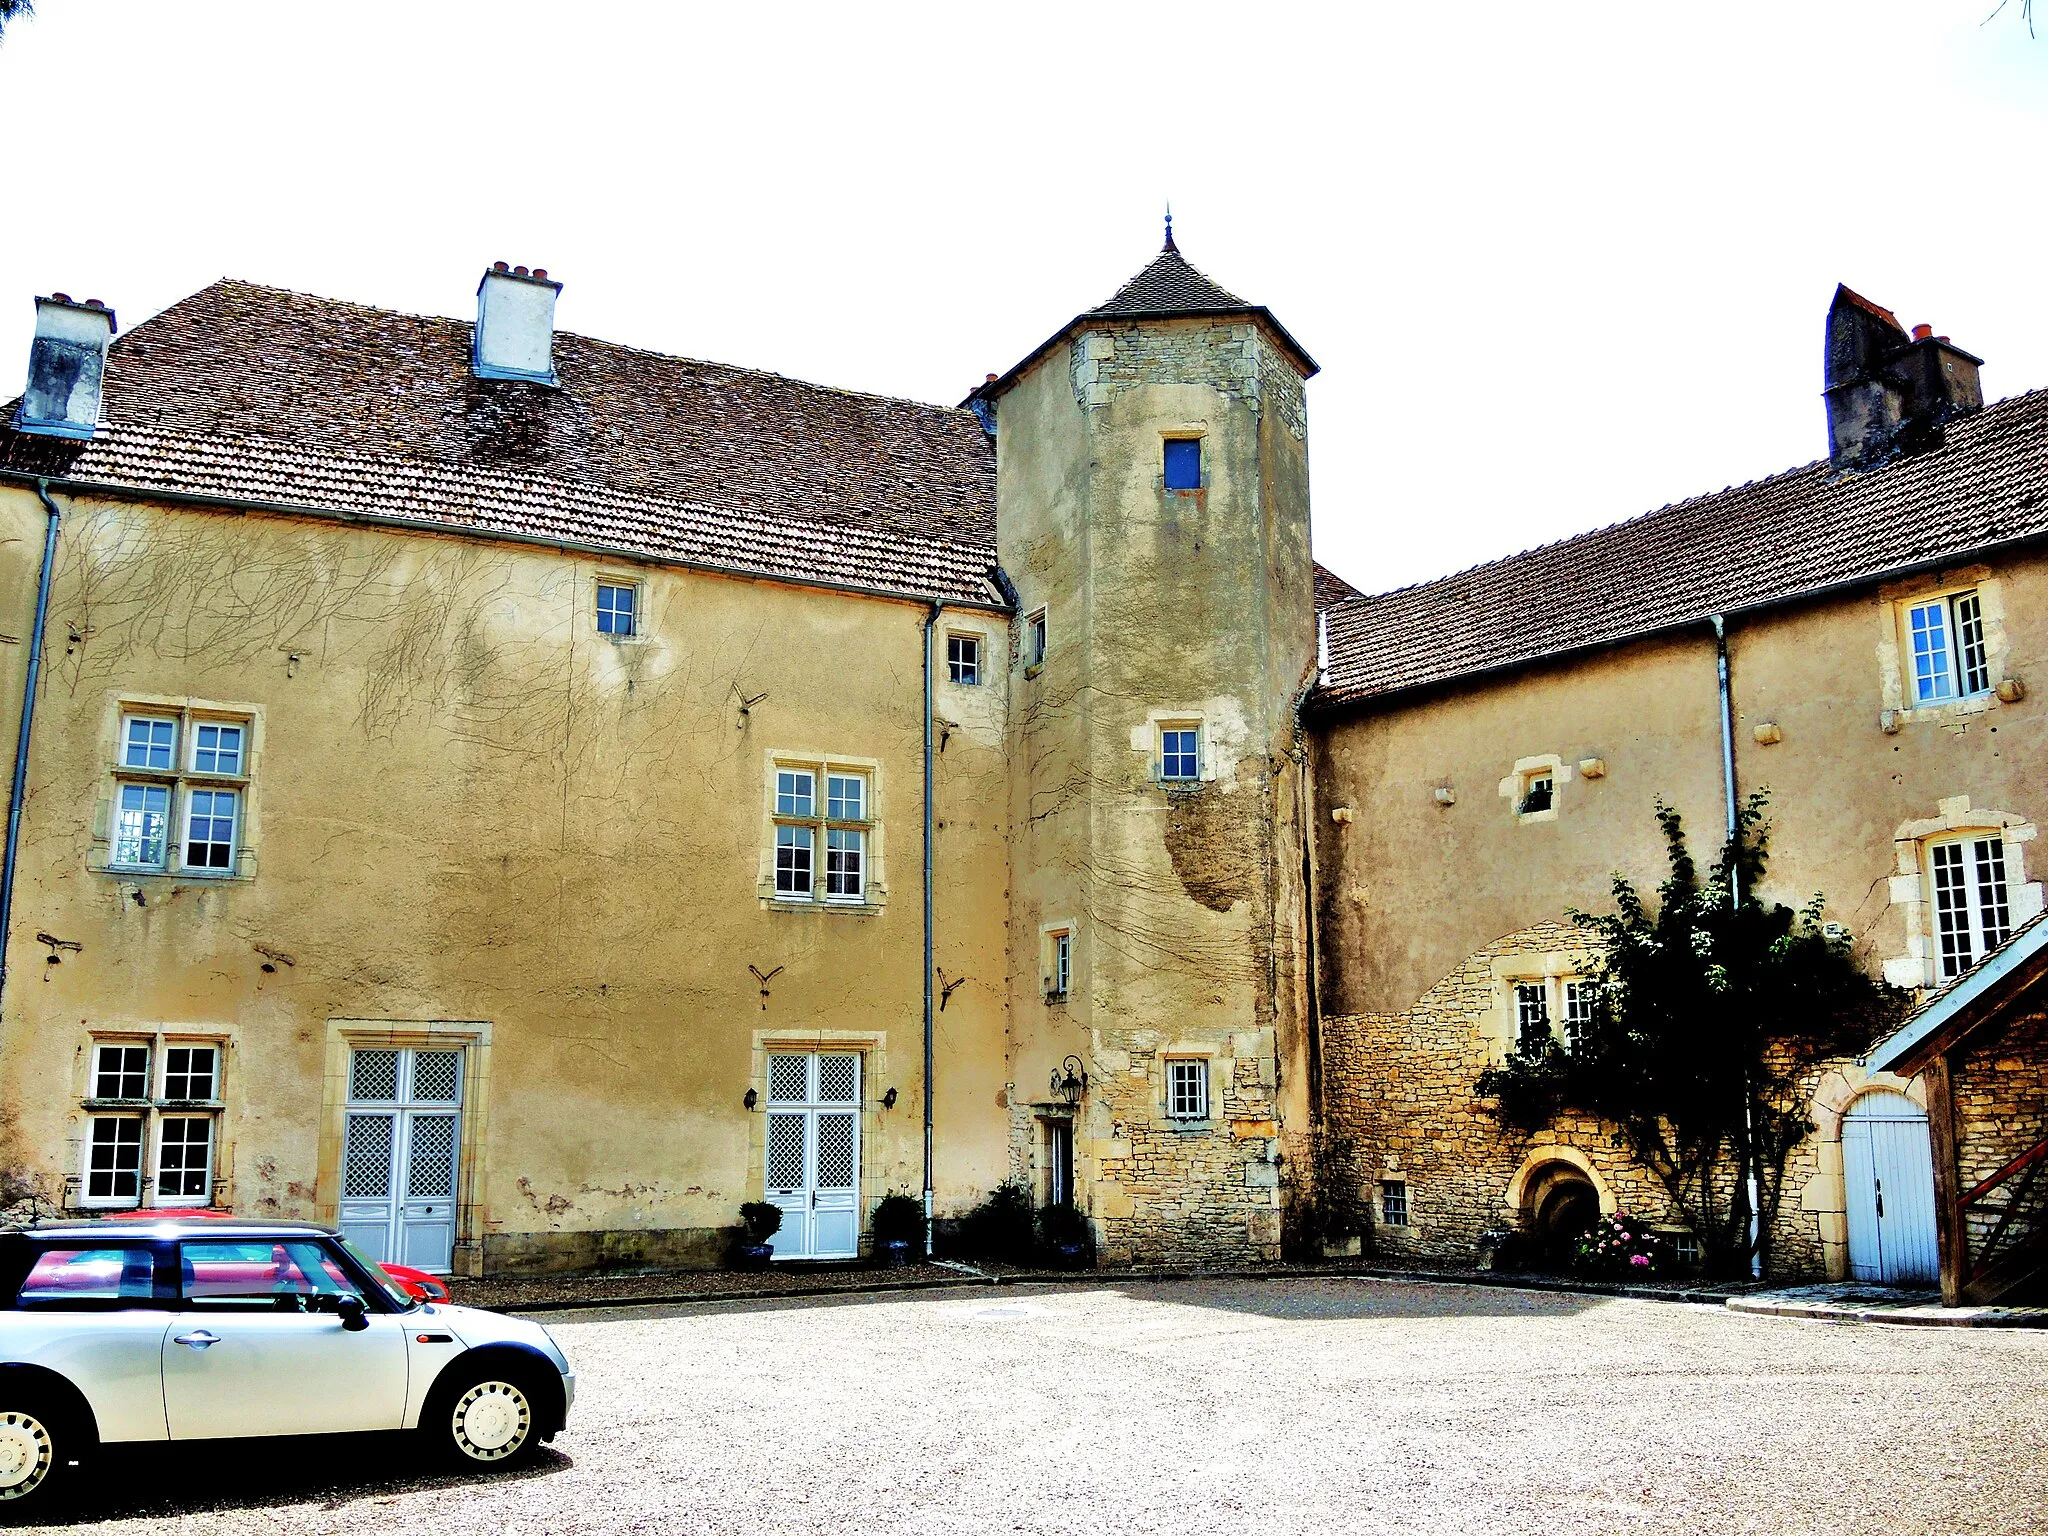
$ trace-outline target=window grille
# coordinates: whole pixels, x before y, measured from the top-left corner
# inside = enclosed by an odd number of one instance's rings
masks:
[[[1524,1051],[1533,1050],[1552,1036],[1547,983],[1536,981],[1515,984],[1516,1030],[1517,1045]]]
[[[411,1097],[414,1102],[442,1103],[456,1103],[460,1097],[462,1057],[460,1051],[415,1051],[413,1058],[413,1084]]]
[[[406,1197],[410,1199],[451,1199],[455,1190],[455,1172],[457,1120],[453,1114],[415,1115],[410,1124]]]
[[[597,627],[600,634],[622,638],[636,635],[637,586],[600,582],[597,587]]]
[[[395,1116],[387,1114],[352,1114],[346,1118],[343,1170],[343,1197],[349,1199],[382,1199],[389,1197],[393,1165]]]
[[[1161,778],[1170,781],[1191,781],[1199,778],[1199,732],[1196,727],[1167,728],[1161,731]]]
[[[816,1121],[817,1159],[816,1187],[820,1189],[844,1189],[852,1187],[854,1174],[855,1118],[851,1113],[819,1114]]]
[[[947,656],[949,680],[956,685],[975,686],[981,682],[981,640],[975,636],[954,634],[947,637]]]
[[[805,1116],[798,1114],[769,1115],[766,1175],[766,1185],[771,1190],[794,1190],[804,1186],[804,1166]]]
[[[1980,594],[1974,590],[1915,604],[1907,612],[1911,654],[1913,699],[1916,704],[1932,704],[1989,692],[1993,686]]]
[[[1381,1181],[1382,1218],[1385,1225],[1404,1226],[1409,1224],[1407,1184],[1404,1180]]]
[[[800,1055],[775,1055],[769,1059],[769,1097],[772,1101],[801,1103],[806,1100],[808,1092],[808,1058]]]
[[[350,1100],[371,1102],[394,1101],[398,1098],[398,1074],[399,1052],[387,1049],[359,1049],[352,1052],[351,1065]]]
[[[1177,1059],[1168,1062],[1169,1116],[1179,1119],[1206,1119],[1208,1115],[1208,1062],[1203,1059]]]
[[[821,1055],[818,1059],[818,1100],[822,1103],[843,1103],[856,1101],[858,1094],[858,1057],[851,1055]]]
[[[1929,846],[1939,969],[1943,980],[1960,974],[2004,941],[2011,933],[2010,900],[2006,877],[2002,836],[1987,836],[1936,843]]]

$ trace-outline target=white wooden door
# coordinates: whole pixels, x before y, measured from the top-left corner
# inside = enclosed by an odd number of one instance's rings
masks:
[[[1909,1098],[1895,1092],[1881,1091],[1864,1095],[1853,1103],[1843,1121],[1842,1138],[1851,1279],[1883,1284],[1934,1284],[1939,1276],[1931,1145],[1925,1114]]]
[[[853,1053],[780,1053],[769,1056],[765,1199],[783,1209],[783,1224],[770,1243],[776,1258],[851,1258],[858,1254],[859,1231],[861,1057]]]
[[[345,1235],[372,1257],[444,1274],[451,1267],[459,1199],[460,1115],[464,1054],[457,1050],[361,1049],[352,1052],[338,1224]]]

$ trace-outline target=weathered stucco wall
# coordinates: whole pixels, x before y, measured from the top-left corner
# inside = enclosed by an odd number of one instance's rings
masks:
[[[761,1082],[763,1040],[831,1039],[867,1051],[863,1196],[921,1185],[921,606],[502,545],[312,521],[67,498],[31,773],[0,1059],[0,1092],[11,1118],[5,1159],[75,1193],[89,1042],[96,1030],[173,1028],[227,1040],[217,1199],[249,1214],[333,1217],[338,1127],[330,1050],[343,1023],[466,1021],[479,1041],[461,1242],[469,1265],[540,1267],[643,1254],[708,1263],[762,1180],[762,1118],[741,1103]],[[938,1029],[941,1209],[958,1209],[1000,1176],[1004,1162],[1005,724],[1000,674],[988,689],[939,688],[937,964],[959,979]],[[255,737],[239,879],[102,873],[120,706],[138,698],[247,714]],[[769,773],[777,752],[871,764],[875,903],[857,910],[770,903]],[[0,488],[8,544],[0,596],[27,615],[43,517],[31,491]],[[600,571],[641,584],[645,636],[617,642],[596,632],[592,609]],[[949,621],[1007,643],[1001,614],[949,613]]]
[[[1252,323],[1161,322],[1091,325],[1029,372],[1000,401],[999,541],[1024,614],[1045,608],[1049,646],[1042,668],[1017,657],[1013,713],[1013,1007],[1019,1044],[1013,1105],[1019,1177],[1046,1146],[1040,1121],[1064,1111],[1044,1085],[1067,1054],[1084,1061],[1090,1082],[1076,1122],[1077,1180],[1108,1260],[1278,1252],[1282,1095],[1306,1110],[1292,1081],[1303,1018],[1301,863],[1293,704],[1314,651],[1301,381]],[[1210,1113],[1200,1123],[1174,1123],[1167,1114],[1167,1062],[1179,1057],[1208,1063]],[[1158,731],[1177,722],[1202,733],[1200,782],[1169,786],[1157,780]],[[1201,437],[1205,485],[1168,492],[1161,477],[1164,439]],[[1071,929],[1074,973],[1066,997],[1047,1000],[1048,931]]]

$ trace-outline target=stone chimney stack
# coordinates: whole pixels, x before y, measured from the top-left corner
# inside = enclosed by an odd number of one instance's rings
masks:
[[[478,378],[521,380],[555,386],[559,383],[552,362],[555,299],[563,285],[549,279],[545,269],[510,268],[500,260],[485,273],[478,288],[478,313],[472,349],[473,371]]]
[[[1983,400],[1979,371],[1982,361],[1921,324],[1909,335],[1891,312],[1839,285],[1827,318],[1824,393],[1830,434],[1830,459],[1837,470],[1868,470],[1903,456],[1940,447],[1949,421],[1982,410]]]
[[[13,423],[17,429],[29,433],[83,439],[92,438],[100,416],[106,353],[116,327],[115,314],[96,298],[80,304],[61,292],[37,300],[37,324],[31,346],[27,384]]]

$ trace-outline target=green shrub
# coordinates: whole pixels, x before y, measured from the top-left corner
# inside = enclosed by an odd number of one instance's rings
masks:
[[[740,1216],[753,1243],[765,1244],[779,1231],[783,1220],[783,1213],[780,1207],[768,1202],[747,1202],[740,1207]]]
[[[989,1197],[959,1220],[955,1238],[955,1250],[959,1256],[1021,1265],[1030,1264],[1034,1249],[1034,1215],[1030,1194],[1020,1183],[1000,1184]]]
[[[910,1195],[892,1193],[884,1196],[875,1209],[871,1225],[873,1240],[878,1245],[896,1241],[907,1242],[914,1248],[922,1248],[924,1216],[921,1202]]]
[[[1065,1245],[1079,1245],[1085,1248],[1092,1245],[1092,1232],[1086,1217],[1071,1203],[1063,1202],[1045,1208],[1038,1213],[1037,1220],[1039,1242],[1050,1250]]]

